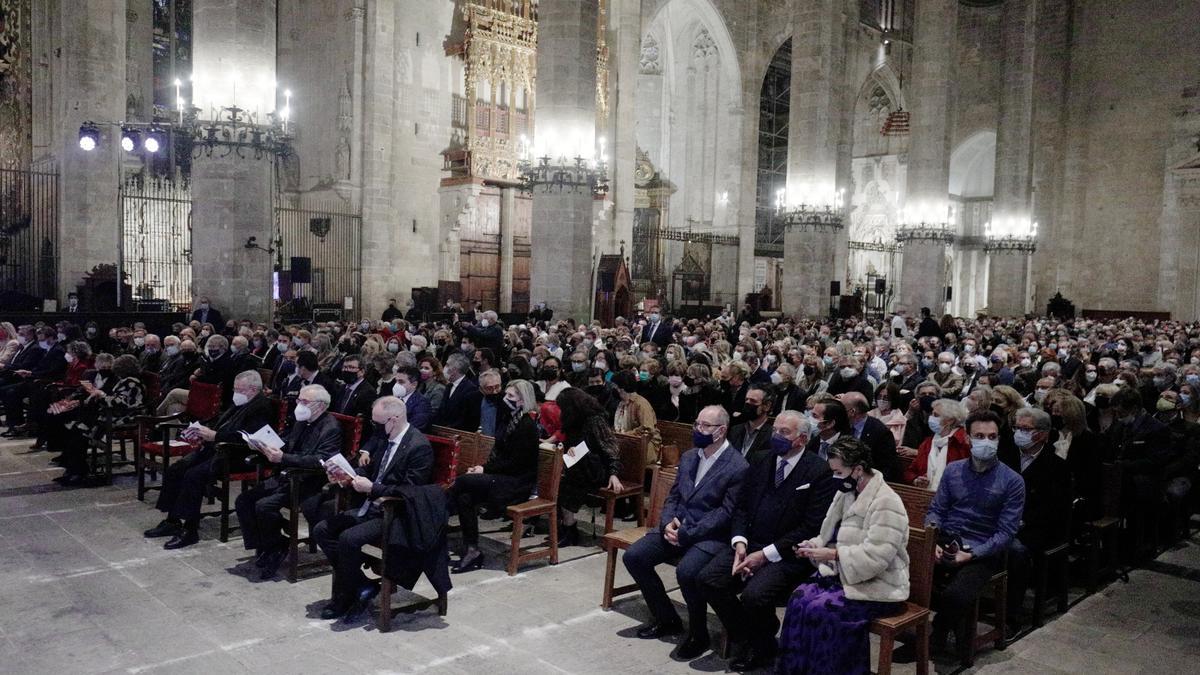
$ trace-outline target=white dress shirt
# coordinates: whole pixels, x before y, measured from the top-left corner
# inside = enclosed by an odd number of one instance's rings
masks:
[[[731,446],[726,438],[717,451],[713,453],[711,457],[705,455],[704,449],[699,449],[699,461],[696,474],[695,485],[699,485],[709,470],[716,462],[726,449]]]
[[[797,464],[803,453],[803,451],[790,458],[782,457],[776,457],[775,464],[775,468],[772,474],[772,480],[774,480],[774,475],[779,469],[780,464],[784,465],[783,471],[784,475],[783,480],[785,481]],[[779,562],[782,558],[774,544],[770,544],[765,547],[762,550],[769,562]],[[742,536],[734,536],[731,541],[731,546],[735,547],[739,543],[748,544],[748,540]]]

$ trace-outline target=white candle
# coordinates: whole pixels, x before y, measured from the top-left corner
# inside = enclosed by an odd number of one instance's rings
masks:
[[[176,93],[177,107],[180,123],[184,122],[183,121],[184,107],[181,95],[181,82],[177,77],[174,82]]]

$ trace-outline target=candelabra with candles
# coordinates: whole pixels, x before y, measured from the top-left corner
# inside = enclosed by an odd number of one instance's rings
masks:
[[[989,253],[1010,254],[1031,254],[1036,251],[1036,240],[1038,228],[1038,223],[1018,219],[1011,222],[990,222],[985,225],[985,239],[984,250]]]
[[[901,214],[901,224],[896,233],[896,240],[899,245],[904,245],[911,242],[930,242],[948,244],[953,243],[955,235],[950,223],[953,219],[951,212],[945,206],[934,204],[919,208],[906,207]]]
[[[591,159],[583,157],[581,152],[570,160],[567,152],[555,153],[558,159],[553,159],[550,151],[536,158],[527,138],[523,136],[520,141],[518,168],[520,172],[522,188],[528,191],[538,190],[543,193],[582,193],[586,190],[597,197],[606,194],[609,188],[607,157],[604,153],[604,139],[599,139],[600,150],[596,157]]]
[[[832,192],[823,202],[819,197],[803,194],[798,205],[788,206],[786,192],[782,189],[777,193],[776,210],[785,226],[804,232],[831,232],[841,230],[844,226],[844,188]]]

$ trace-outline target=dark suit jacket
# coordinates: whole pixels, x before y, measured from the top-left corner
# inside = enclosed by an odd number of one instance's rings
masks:
[[[205,311],[198,309],[194,310],[191,317],[191,320],[212,324],[215,330],[219,332],[224,329],[224,320],[220,312],[214,308],[210,308],[205,316]]]
[[[743,419],[742,409],[744,406],[750,383],[747,379],[741,386],[736,389],[730,388],[726,390],[723,405],[730,414],[731,418],[731,424],[741,423]]]
[[[30,343],[21,348],[4,369],[9,372],[20,370],[28,370],[33,371],[38,365],[45,353],[45,351],[38,345],[36,341],[31,341]]]
[[[886,480],[891,481],[897,481],[901,479],[896,449],[895,437],[884,423],[873,417],[867,416],[859,439],[871,449],[872,462],[875,469],[883,473]]]
[[[376,398],[374,389],[369,382],[364,379],[350,392],[348,386],[344,385],[334,398],[331,410],[340,414],[357,416],[363,419],[364,429],[370,428],[371,407]]]
[[[408,415],[408,423],[415,427],[422,433],[427,433],[433,424],[433,406],[429,405],[429,399],[425,398],[425,395],[418,391],[413,393],[404,404],[404,408]]]
[[[784,561],[796,561],[793,545],[817,535],[835,492],[836,486],[827,462],[814,454],[804,451],[795,466],[780,486],[775,487],[774,483],[777,461],[773,456],[751,467],[747,473],[732,519],[731,537],[746,537],[748,552],[758,551],[773,543]]]
[[[794,384],[790,384],[785,388],[781,388],[777,390],[773,413],[775,417],[785,410],[793,410],[801,412],[805,411],[806,405],[807,393]],[[786,405],[784,400],[786,397]]]
[[[673,326],[673,320],[662,316],[656,328],[652,331],[652,324],[648,323],[642,332],[640,342],[653,342],[659,346],[660,350],[665,349],[673,340],[674,335]]]
[[[35,367],[31,369],[30,379],[35,380],[47,379],[52,380],[60,380],[65,373],[67,368],[64,349],[60,344],[56,343],[45,352]]]
[[[374,435],[363,449],[369,452],[371,460],[363,475],[371,479],[374,484],[369,498],[375,499],[386,496],[399,496],[395,488],[404,485],[427,485],[432,481],[434,458],[433,450],[426,436],[410,424],[401,440],[400,445],[386,467],[380,467],[387,452],[389,440],[381,435]],[[360,506],[362,501],[360,494],[356,500]]]
[[[679,545],[684,549],[694,545],[714,554],[728,547],[732,513],[737,501],[748,466],[744,458],[731,446],[725,449],[697,486],[695,481],[702,449],[695,448],[685,453],[680,461],[677,479],[666,500],[657,530],[661,531],[674,517],[680,520]]]
[[[435,424],[469,432],[475,432],[479,429],[481,395],[476,383],[469,378],[465,377],[451,395],[448,391],[452,385],[447,386],[448,397],[443,402],[435,419]]]
[[[498,325],[491,325],[485,328],[477,326],[469,327],[466,332],[477,348],[486,348],[491,349],[496,356],[500,356],[502,352],[504,337],[504,332]]]
[[[273,426],[277,419],[277,411],[275,403],[260,393],[241,406],[232,406],[221,413],[213,427],[216,432],[215,443],[237,443],[243,441],[238,431],[243,431],[252,434],[260,429],[265,425]]]
[[[1120,463],[1126,476],[1145,475],[1155,478],[1159,476],[1164,464],[1168,460],[1171,440],[1169,427],[1148,414],[1142,413],[1128,426],[1119,422],[1110,427],[1106,433],[1109,445],[1109,457]]]
[[[226,350],[217,360],[203,359],[200,363],[201,373],[197,379],[202,382],[210,384],[220,384],[222,391],[222,407],[230,405],[232,398],[233,381],[238,373],[238,362]]]
[[[285,350],[280,350],[277,343],[274,343],[265,353],[262,358],[262,367],[269,369],[274,370],[277,363],[282,357]]]
[[[342,451],[342,434],[340,424],[331,414],[324,413],[317,418],[301,422],[296,422],[292,425],[285,442],[284,454],[280,462],[281,467],[321,470],[320,460],[325,460]]]
[[[735,449],[739,450],[749,465],[754,465],[762,458],[771,454],[771,437],[774,430],[768,420],[763,425],[747,448],[747,437],[750,433],[750,423],[746,422],[735,425],[729,431],[728,438],[730,443]]]
[[[999,459],[1023,477],[1025,485],[1025,501],[1021,527],[1016,537],[1034,552],[1039,552],[1066,540],[1068,527],[1071,521],[1069,516],[1073,499],[1070,472],[1067,461],[1056,455],[1048,440],[1034,461],[1022,473],[1020,469],[1020,450],[1002,453]]]

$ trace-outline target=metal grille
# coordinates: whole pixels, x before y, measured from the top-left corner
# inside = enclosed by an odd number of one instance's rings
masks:
[[[121,185],[121,197],[123,225],[121,266],[132,288],[135,299],[142,301],[165,300],[174,305],[188,305],[191,298],[190,286],[192,275],[192,233],[191,226],[192,204],[190,186],[185,183],[175,183],[167,179],[132,176]]]
[[[58,174],[48,171],[0,169],[0,291],[45,298],[57,297],[57,272],[59,265],[58,226]]]
[[[782,257],[784,224],[777,214],[776,207],[779,191],[786,188],[787,164],[787,150],[789,134],[791,64],[792,43],[790,39],[781,45],[771,62],[764,80],[760,96],[759,151],[756,209],[756,255]]]
[[[277,235],[277,269],[280,273],[277,299],[285,301],[306,297],[312,304],[336,304],[341,308],[346,298],[351,298],[356,312],[360,306],[361,298],[362,221],[361,214],[352,212],[341,202],[294,195],[281,195],[276,209]],[[310,259],[311,283],[293,283],[291,276],[291,258]]]

